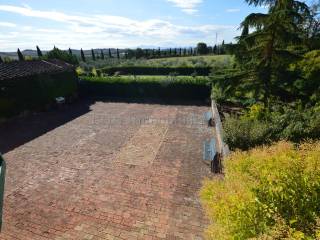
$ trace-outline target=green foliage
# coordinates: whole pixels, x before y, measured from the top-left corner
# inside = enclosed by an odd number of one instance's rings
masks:
[[[320,201],[320,142],[303,144],[296,148],[290,143],[281,142],[270,147],[265,147],[254,149],[248,152],[235,152],[225,162],[225,179],[217,178],[205,181],[201,193],[201,200],[212,223],[206,231],[207,239],[308,239],[318,239],[319,235]]]
[[[203,55],[208,54],[209,52],[209,50],[206,43],[199,43],[198,42],[197,47],[198,54]]]
[[[150,59],[140,58],[141,59],[120,58],[119,60],[116,58],[105,58],[104,60],[100,59],[96,59],[96,61],[92,61],[91,59],[86,59],[86,62],[81,61],[80,66],[85,70],[89,72],[94,67],[97,69],[103,68],[116,67],[131,67],[135,66],[140,67],[152,67],[156,68],[161,67],[177,68],[184,67],[188,67],[192,68],[199,67],[208,67],[212,68],[216,70],[227,68],[231,68],[234,64],[234,57],[229,55],[220,55],[216,56],[210,55],[205,56],[179,57],[175,57],[154,59]],[[128,50],[126,55],[134,54],[133,50]]]
[[[201,76],[208,76],[211,70],[210,68],[206,67],[202,68],[202,67],[193,68],[185,67],[176,68],[168,67],[160,67],[138,66],[128,66],[126,67],[109,67],[101,69],[101,71],[105,74],[109,75],[113,75],[117,72],[120,72],[121,75],[170,75],[171,73],[175,73],[178,75],[186,75],[184,76],[190,75],[194,73]]]
[[[102,49],[101,51],[100,57],[103,61],[105,58],[104,53]]]
[[[308,6],[303,2],[292,0],[274,1],[276,0],[254,1],[248,0],[249,4],[253,4],[257,5],[268,3],[269,7],[268,13],[264,14],[260,13],[253,13],[247,16],[241,24],[242,34],[239,38],[238,47],[236,54],[237,59],[240,64],[241,68],[247,75],[243,80],[248,87],[255,90],[257,95],[262,95],[265,103],[266,103],[274,96],[280,97],[283,100],[289,97],[287,93],[293,82],[288,70],[290,65],[299,59],[304,48],[303,44],[304,40],[303,35],[306,31],[305,26],[311,16]]]
[[[86,60],[84,52],[82,48],[81,49],[81,58],[82,62],[86,62]]]
[[[223,124],[224,134],[224,139],[231,149],[239,149],[246,150],[259,145],[270,143],[270,127],[268,123],[264,121],[260,121],[256,119],[252,119],[245,117],[233,117],[227,116]]]
[[[78,60],[75,55],[70,55],[68,52],[64,51],[61,50],[55,47],[55,48],[47,53],[44,57],[46,59],[58,59],[71,64],[78,64]]]
[[[91,49],[92,60],[95,61],[96,60],[95,53],[93,49]]]
[[[63,72],[55,74],[43,74],[35,76],[25,77],[22,79],[3,81],[0,82],[0,116],[6,116],[6,117],[18,114],[23,111],[28,110],[40,110],[45,108],[49,104],[54,103],[56,97],[62,96],[67,97],[74,95],[77,91],[77,78],[74,72],[70,71],[71,72]]]
[[[303,59],[296,64],[292,66],[293,70],[298,72],[301,77],[294,82],[297,93],[299,95],[308,101],[316,102],[320,100],[320,50],[316,50],[309,52],[304,55]]]
[[[299,143],[304,140],[311,139],[320,139],[320,107],[318,106],[308,108],[296,107],[291,107],[284,105],[274,105],[273,108],[267,110],[261,104],[255,104],[245,114],[239,117],[235,116],[227,116],[223,124],[224,126],[224,137],[227,144],[233,149],[240,149],[245,150],[264,144],[269,144],[275,141],[282,140],[288,140]]]
[[[118,77],[82,77],[81,82],[81,91],[84,95],[97,96],[112,97],[135,98],[139,99],[150,98],[166,100],[202,100],[200,101],[208,100],[210,96],[210,84],[207,77],[183,77],[167,76],[169,77],[161,76],[143,76],[139,77],[129,76],[120,76]]]

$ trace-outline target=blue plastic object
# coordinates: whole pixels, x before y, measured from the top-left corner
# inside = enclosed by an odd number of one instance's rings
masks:
[[[216,154],[217,154],[216,147],[215,139],[213,138],[209,141],[205,141],[204,143],[203,160],[210,162],[214,161]]]

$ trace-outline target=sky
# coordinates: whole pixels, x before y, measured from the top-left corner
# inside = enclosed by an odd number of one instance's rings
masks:
[[[210,45],[224,41],[228,43],[234,41],[234,37],[239,36],[239,24],[250,12],[265,12],[266,8],[248,6],[244,0],[56,0],[52,1],[46,0],[0,0],[0,51],[16,51],[18,47],[22,50],[27,49],[35,49],[37,44],[42,50],[51,49],[55,46],[62,49],[73,48],[71,49],[112,48],[161,47],[181,47],[194,46],[199,42],[205,42]]]

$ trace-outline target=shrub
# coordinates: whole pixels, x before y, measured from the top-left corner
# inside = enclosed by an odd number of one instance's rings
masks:
[[[210,225],[206,232],[208,239],[315,239],[320,233],[319,229],[320,207],[320,142],[302,144],[296,149],[293,144],[286,142],[280,142],[270,147],[262,147],[246,152],[235,151],[225,162],[225,179],[206,180],[200,194],[202,203],[211,221]]]
[[[116,77],[83,77],[81,83],[81,93],[93,96],[98,96],[128,98],[155,98],[164,100],[168,99],[185,100],[199,100],[201,101],[209,99],[211,88],[208,79],[204,77],[199,77],[195,78],[191,77],[162,77],[146,76],[142,77],[128,76],[120,76]]]
[[[237,149],[247,150],[253,147],[264,144],[269,144],[274,141],[287,140],[298,143],[308,139],[320,139],[320,107],[318,106],[308,108],[298,107],[291,107],[284,105],[278,105],[266,111],[261,104],[255,104],[242,116],[227,116],[223,124],[224,126],[224,139],[231,149]]]
[[[0,116],[11,116],[19,113],[25,110],[42,110],[49,104],[54,103],[56,97],[64,96],[65,97],[69,97],[77,93],[77,79],[76,74],[72,71],[67,71],[53,74],[42,74],[9,80],[0,82]]]
[[[123,76],[124,75],[170,75],[171,73],[175,73],[178,75],[183,75],[187,76],[192,74],[195,72],[200,76],[208,76],[212,68],[208,67],[164,67],[142,66],[122,66],[120,67],[110,67],[102,68],[101,71],[106,74],[109,75],[114,75],[116,71],[117,72],[121,72]]]
[[[259,145],[267,143],[270,143],[270,125],[266,122],[248,118],[247,117],[243,117],[227,116],[223,124],[224,134],[224,139],[231,149],[240,148],[238,149],[246,150]]]
[[[66,62],[72,64],[78,64],[78,60],[76,56],[75,55],[71,55],[67,52],[59,49],[58,48],[54,48],[54,49],[48,52],[43,58],[46,59],[58,59]]]

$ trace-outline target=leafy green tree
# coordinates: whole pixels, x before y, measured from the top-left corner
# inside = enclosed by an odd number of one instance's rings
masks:
[[[81,49],[81,60],[84,62],[86,62],[86,60],[84,52],[82,48]]]
[[[54,48],[54,49],[48,52],[44,57],[47,59],[58,59],[71,64],[78,64],[78,60],[75,55],[70,55],[67,51],[63,51],[55,47]]]
[[[100,56],[103,61],[105,59],[103,50],[101,48],[101,52]]]
[[[37,54],[40,59],[43,55],[39,47],[37,46],[36,45],[37,53]]]
[[[206,43],[198,43],[197,46],[197,50],[198,54],[203,55],[209,54],[208,53],[208,48]]]
[[[69,55],[73,55],[71,48],[69,48],[69,49],[68,52],[69,50]]]
[[[145,55],[144,51],[142,50],[144,49],[138,48],[136,50],[136,58],[139,59],[144,57]]]
[[[94,62],[96,60],[95,53],[93,49],[91,49],[92,59]]]
[[[3,61],[0,55],[0,63],[3,63]]]
[[[127,49],[126,54],[127,54],[127,58],[130,59],[135,58],[135,51],[131,49]]]
[[[22,53],[19,48],[18,48],[17,52],[19,61],[24,61],[25,59]]]

